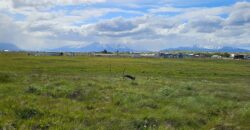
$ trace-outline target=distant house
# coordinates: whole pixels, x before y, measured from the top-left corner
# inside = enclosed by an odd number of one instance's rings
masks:
[[[63,55],[66,56],[76,56],[78,54],[74,52],[64,52]]]
[[[28,55],[31,56],[62,56],[65,54],[62,52],[29,52]]]
[[[193,57],[195,55],[193,54],[188,54],[189,57]]]
[[[134,58],[140,58],[141,57],[140,53],[133,53],[132,56]]]
[[[166,58],[184,58],[189,57],[191,56],[181,53],[176,54],[168,53],[159,53],[159,57]]]
[[[63,56],[65,54],[62,52],[48,52],[47,55],[50,56]]]
[[[234,59],[244,59],[246,57],[243,55],[236,55],[235,54]]]
[[[245,58],[246,60],[250,60],[250,55],[246,55]]]
[[[161,53],[160,52],[159,57],[166,58],[174,58],[174,54],[166,53]]]

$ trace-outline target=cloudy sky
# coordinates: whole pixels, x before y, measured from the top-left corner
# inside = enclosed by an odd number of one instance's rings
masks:
[[[202,47],[211,48],[225,46],[229,46],[250,49],[250,0],[158,0],[0,0],[0,43],[12,43],[23,49],[31,50],[39,50],[57,48],[65,46],[79,47],[93,43],[108,44],[121,44],[135,49],[148,50],[157,50],[176,47],[197,45]]]

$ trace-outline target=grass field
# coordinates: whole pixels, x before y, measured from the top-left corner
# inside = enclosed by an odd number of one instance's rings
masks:
[[[89,57],[85,56],[73,57],[39,57],[27,56],[23,54],[6,54],[0,54],[0,129],[18,129],[22,130],[31,129],[58,129],[123,130],[139,130],[143,129],[154,130],[158,129],[162,130],[169,129],[198,129],[229,130],[233,129],[246,130],[250,130],[250,61],[221,60],[201,59],[152,59]],[[137,80],[122,79],[124,69],[126,74],[134,75]]]

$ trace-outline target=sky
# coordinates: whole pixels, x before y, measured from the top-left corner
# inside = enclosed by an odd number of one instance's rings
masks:
[[[196,46],[208,48],[215,48],[227,46],[250,49],[250,0],[157,0],[0,0],[0,43],[10,43],[14,44],[20,48],[26,50],[41,50],[57,48],[66,46],[75,47],[83,47],[89,44],[95,43],[115,45],[123,45],[136,50],[150,50],[154,51],[169,48]]]

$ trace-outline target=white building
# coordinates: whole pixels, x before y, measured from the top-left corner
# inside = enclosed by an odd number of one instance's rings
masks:
[[[221,59],[223,57],[218,55],[214,55],[210,58],[219,59]]]
[[[235,56],[236,55],[232,53],[231,55],[230,53],[230,58],[234,58]]]

